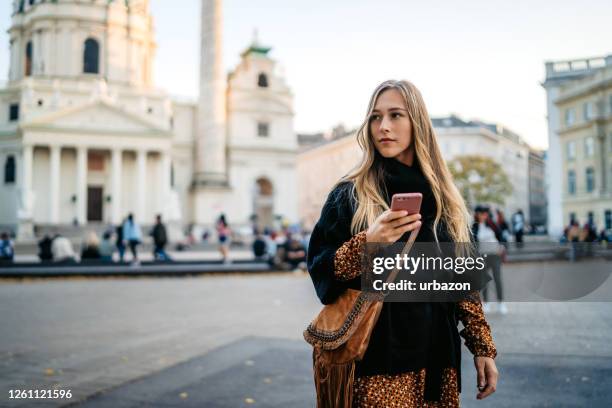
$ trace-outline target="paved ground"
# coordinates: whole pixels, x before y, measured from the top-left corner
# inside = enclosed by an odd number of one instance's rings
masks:
[[[176,278],[86,279],[37,280],[0,283],[0,406],[57,406],[68,404],[105,407],[166,406],[231,407],[313,407],[313,394],[310,370],[310,353],[300,336],[304,326],[319,308],[309,278],[301,274],[264,274],[255,276],[245,275]],[[609,407],[612,400],[612,303],[514,303],[508,316],[491,315],[489,319],[499,351],[498,364],[501,375],[498,393],[485,401],[476,401],[474,374],[470,357],[464,348],[462,403],[467,407],[487,406],[502,407]],[[8,389],[45,389],[54,388],[72,390],[72,400],[8,400]],[[509,277],[513,269],[529,267],[524,265],[510,265],[504,273]]]

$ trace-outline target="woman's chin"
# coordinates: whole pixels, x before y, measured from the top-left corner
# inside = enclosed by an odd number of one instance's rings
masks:
[[[396,151],[396,149],[387,149],[383,148],[378,150],[379,154],[383,157],[388,159],[389,158],[394,158],[398,156],[401,152]]]

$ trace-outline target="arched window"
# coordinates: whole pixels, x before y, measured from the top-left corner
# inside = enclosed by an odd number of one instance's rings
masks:
[[[4,171],[4,180],[5,184],[10,184],[15,183],[15,160],[14,156],[8,156],[5,162]]]
[[[83,73],[92,73],[96,74],[99,73],[99,44],[95,39],[89,38],[84,42],[84,52]]]
[[[258,77],[258,86],[264,88],[268,87],[268,79],[265,73],[260,73]]]
[[[29,41],[26,45],[25,58],[25,76],[30,76],[32,73],[32,62],[33,48],[32,43],[33,42]]]

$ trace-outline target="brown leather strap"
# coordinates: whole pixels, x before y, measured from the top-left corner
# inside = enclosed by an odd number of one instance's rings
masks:
[[[411,232],[408,240],[405,245],[401,253],[402,256],[410,251],[415,241],[419,231],[420,231],[420,226]],[[395,268],[389,275],[386,281],[388,283],[394,282],[397,277],[399,273],[399,269]],[[389,292],[381,292],[386,296]]]

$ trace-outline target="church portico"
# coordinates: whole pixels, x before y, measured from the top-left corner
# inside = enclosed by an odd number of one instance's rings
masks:
[[[170,181],[170,149],[161,150],[156,146],[126,146],[122,148],[98,144],[72,146],[66,145],[30,142],[23,146],[21,155],[20,218],[29,219],[35,224],[48,225],[74,224],[83,225],[92,222],[119,224],[128,212],[133,212],[139,221],[146,224],[152,223],[155,214],[162,213],[171,190]]]

